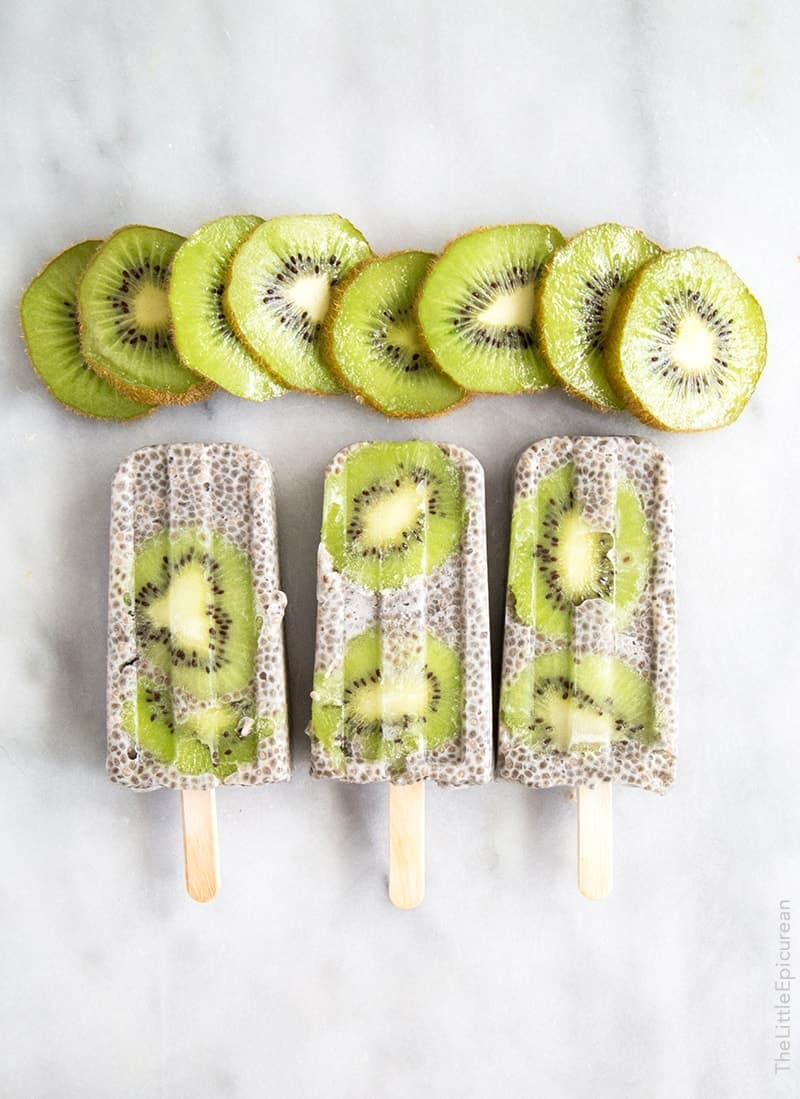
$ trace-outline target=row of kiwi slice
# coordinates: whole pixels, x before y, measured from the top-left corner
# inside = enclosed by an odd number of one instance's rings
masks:
[[[162,403],[188,403],[206,398],[216,385],[247,399],[264,401],[290,388],[318,394],[350,393],[387,415],[406,418],[441,414],[475,394],[532,392],[558,385],[603,410],[626,408],[646,423],[672,430],[705,430],[733,422],[750,398],[766,359],[766,331],[760,306],[724,259],[701,247],[665,253],[638,230],[610,223],[595,226],[566,241],[554,226],[532,223],[482,228],[458,237],[438,256],[417,250],[376,257],[361,232],[339,215],[295,215],[264,220],[254,215],[235,215],[209,222],[187,239],[159,229],[128,225],[101,244],[89,240],[58,256],[30,285],[21,304],[23,330],[33,364],[58,399],[81,413],[128,420]]]

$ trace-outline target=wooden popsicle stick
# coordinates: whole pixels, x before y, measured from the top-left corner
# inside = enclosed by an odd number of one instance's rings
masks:
[[[606,898],[612,889],[612,782],[600,782],[592,787],[579,785],[577,791],[578,825],[578,883],[580,891],[586,898],[596,900]]]
[[[425,880],[425,846],[424,809],[425,787],[424,780],[411,784],[403,785],[389,784],[389,897],[395,906],[402,909],[412,909],[420,904],[424,896]]]
[[[213,788],[206,790],[181,790],[181,807],[186,885],[189,895],[198,902],[207,902],[213,899],[218,892],[220,879],[215,792]]]

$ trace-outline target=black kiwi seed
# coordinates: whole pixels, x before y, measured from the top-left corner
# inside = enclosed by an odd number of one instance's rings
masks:
[[[605,318],[606,302],[609,294],[621,286],[623,279],[617,266],[611,270],[602,273],[594,273],[585,280],[587,291],[583,301],[583,313],[584,335],[587,347],[594,350],[603,351],[605,343]]]

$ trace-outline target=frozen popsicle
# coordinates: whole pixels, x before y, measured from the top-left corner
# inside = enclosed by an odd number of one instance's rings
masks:
[[[253,451],[233,444],[154,445],[134,452],[121,465],[113,482],[111,523],[108,678],[108,773],[111,780],[141,791],[167,786],[181,791],[189,893],[207,900],[216,890],[217,864],[213,790],[219,785],[254,785],[290,779],[290,764],[282,625],[286,600],[279,583],[272,472],[267,462]]]
[[[465,450],[445,444],[413,441],[356,444],[338,453],[327,470],[318,569],[317,638],[311,726],[311,774],[357,783],[390,782],[390,897],[400,907],[413,907],[423,896],[422,823],[424,779],[449,787],[489,782],[493,767],[491,689],[483,473],[479,462]]]
[[[498,777],[536,787],[568,786],[577,788],[579,817],[579,883],[585,895],[602,896],[611,889],[611,782],[616,781],[663,793],[673,781],[675,764],[677,666],[671,471],[668,459],[648,441],[630,437],[562,437],[543,440],[525,451],[517,466],[512,520],[500,706]]]

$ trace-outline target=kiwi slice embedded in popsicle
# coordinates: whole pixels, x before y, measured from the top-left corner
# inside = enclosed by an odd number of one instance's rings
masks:
[[[646,264],[625,288],[613,318],[608,341],[608,367],[611,381],[629,409],[645,423],[674,431],[701,431],[725,426],[735,420],[749,401],[766,361],[766,329],[761,306],[727,263],[716,253],[698,247],[664,254]]]
[[[336,214],[275,217],[257,226],[238,248],[228,268],[224,304],[235,331],[264,367],[286,387],[324,394],[343,391],[323,361],[320,346],[320,330],[328,312],[331,290],[350,270],[373,254],[365,238],[350,222]]]
[[[434,366],[420,336],[413,306],[420,284],[435,257],[427,252],[407,251],[371,260],[353,271],[335,292],[328,317],[323,327],[323,349],[326,360],[343,384],[385,415],[404,418],[433,416],[448,410],[466,398],[464,391]]]
[[[205,399],[215,388],[214,383],[188,369],[178,359],[172,342],[170,313],[167,289],[170,264],[183,238],[161,229],[132,225],[120,229],[105,241],[91,257],[78,286],[78,305],[82,353],[91,368],[132,399],[168,404],[186,404]]]
[[[422,285],[417,302],[417,313],[422,333],[438,366],[465,390],[473,392],[508,393],[541,389],[557,383],[541,352],[534,308],[536,287],[551,253],[564,241],[560,232],[550,225],[518,224],[476,230],[454,240],[434,263]]]
[[[509,585],[515,615],[520,621],[551,637],[568,637],[571,632],[574,607],[594,597],[615,603],[616,629],[623,631],[628,625],[650,575],[653,549],[650,530],[637,490],[629,478],[621,479],[617,488],[614,531],[598,531],[588,525],[575,492],[575,469],[571,461],[542,478],[534,496],[517,501],[512,516]]]
[[[341,666],[328,674],[320,673],[315,678],[311,730],[334,762],[342,767],[352,758],[369,761],[383,760],[401,769],[408,755],[417,751],[435,751],[459,733],[463,701],[463,678],[460,659],[446,644],[430,633],[424,635],[421,657],[389,666],[386,662],[380,627],[374,627],[348,641]]]
[[[146,541],[136,555],[134,565],[136,643],[144,659],[165,674],[172,683],[199,699],[215,698],[246,689],[253,676],[258,629],[251,568],[244,552],[220,535],[189,527],[174,533],[165,530]]]
[[[420,440],[402,443],[384,442],[361,445],[349,452],[339,467],[327,474],[322,539],[336,567],[353,582],[374,590],[399,588],[412,576],[433,572],[456,550],[461,540],[465,517],[459,470],[438,445]]]
[[[134,744],[140,749],[147,752],[160,762],[169,763],[174,762],[176,749],[171,695],[168,683],[139,675],[137,679],[137,691],[135,705],[126,702],[123,717],[123,726]],[[128,754],[135,754],[137,748],[132,748]]]
[[[244,698],[194,709],[179,722],[175,722],[169,682],[140,676],[138,680],[135,713],[132,707],[124,719],[124,725],[135,747],[149,753],[160,762],[174,765],[179,772],[188,775],[213,774],[221,781],[238,770],[241,765],[254,762],[257,756],[258,741],[273,731],[270,722],[246,720],[252,705]]]
[[[514,736],[532,749],[544,751],[592,751],[620,741],[638,741],[645,744],[653,743],[659,736],[652,688],[645,678],[618,658],[609,655],[587,654],[576,660],[570,650],[559,650],[538,656],[501,693],[501,718]]]
[[[621,292],[628,281],[643,264],[661,253],[661,249],[638,230],[612,223],[605,223],[584,230],[557,249],[548,263],[537,293],[537,317],[542,349],[549,365],[569,392],[603,410],[623,407],[623,403],[609,382],[605,366],[605,343],[610,321]]]
[[[242,242],[264,220],[254,215],[239,215],[220,218],[203,226],[180,245],[172,261],[168,295],[172,322],[172,337],[178,355],[185,366],[208,378],[232,394],[252,400],[263,401],[281,394],[283,390],[241,342],[233,330],[223,308],[224,279],[230,260]]]
[[[20,307],[20,317],[25,342],[34,369],[57,400],[70,409],[88,417],[120,421],[134,420],[153,412],[153,405],[130,399],[94,372],[87,364],[81,352],[77,306],[77,288],[81,273],[101,242],[90,240],[73,246],[54,258],[33,280],[23,295]]]

